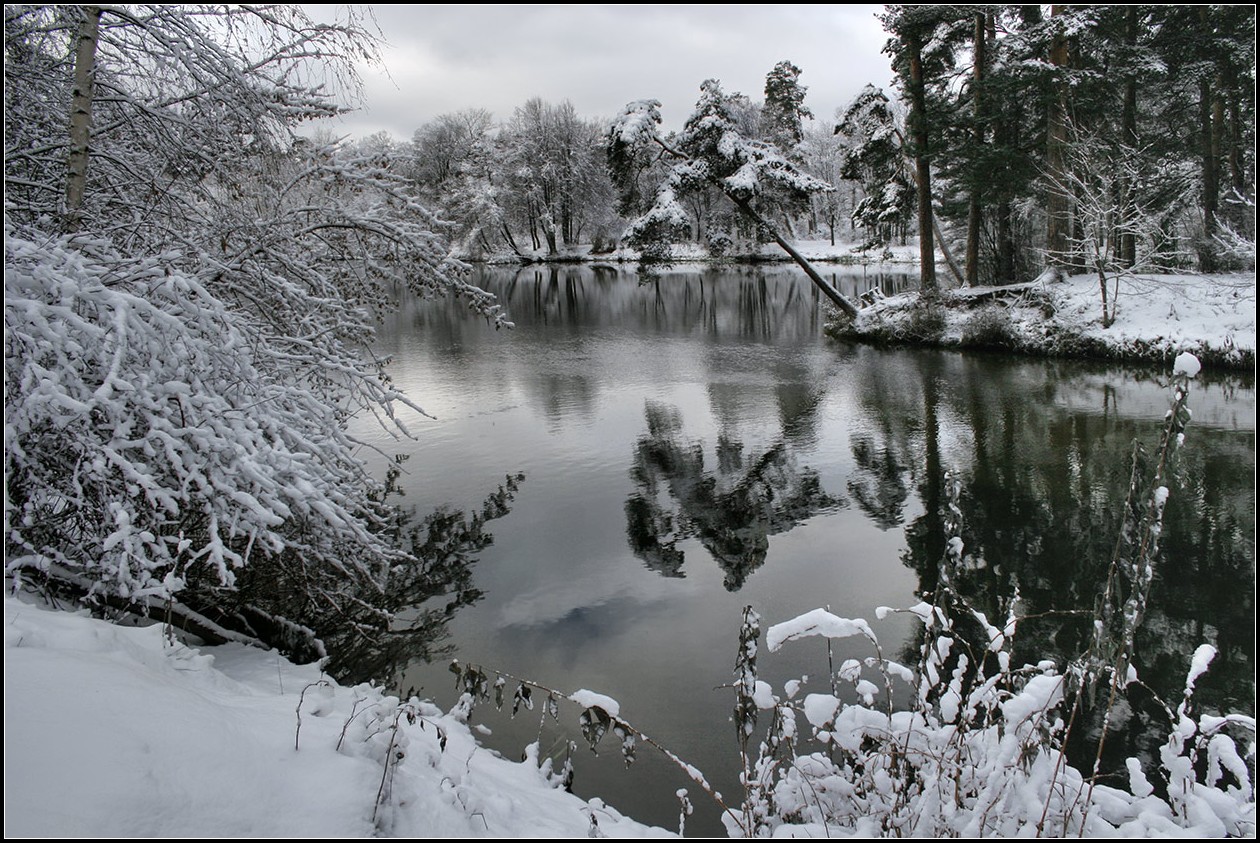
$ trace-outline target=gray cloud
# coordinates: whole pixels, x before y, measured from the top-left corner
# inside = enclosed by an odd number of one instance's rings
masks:
[[[661,99],[666,124],[680,127],[694,103],[702,80],[719,78],[726,89],[761,99],[766,72],[778,61],[788,58],[803,70],[801,81],[810,89],[805,104],[826,121],[865,84],[889,85],[889,60],[880,53],[886,38],[875,18],[879,6],[801,5],[680,5],[395,5],[373,7],[385,44],[382,51],[385,69],[360,68],[365,97],[359,111],[340,120],[333,130],[361,137],[382,130],[402,140],[437,115],[465,108],[486,108],[501,120],[534,95],[555,103],[569,98],[583,117],[611,117],[628,101],[647,98]],[[315,19],[330,20],[338,6],[306,6]]]

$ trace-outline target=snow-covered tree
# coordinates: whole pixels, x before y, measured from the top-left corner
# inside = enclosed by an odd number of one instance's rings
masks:
[[[773,207],[775,202],[806,200],[811,193],[831,189],[827,184],[799,170],[772,145],[749,138],[738,129],[739,113],[716,80],[707,80],[701,87],[701,97],[679,136],[667,139],[661,132],[660,102],[645,99],[628,104],[610,126],[607,137],[608,170],[622,198],[648,196],[640,177],[657,160],[669,167],[655,188],[653,203],[629,224],[625,237],[648,261],[669,259],[671,243],[686,236],[692,222],[681,199],[699,190],[715,189],[744,216],[786,251],[836,307],[852,317],[858,309],[825,280],[757,208]]]
[[[802,118],[812,118],[812,113],[804,104],[806,88],[799,83],[799,77],[802,71],[788,60],[780,61],[767,75],[765,87],[765,102],[762,110],[763,134],[785,152],[791,151],[804,137]]]
[[[91,599],[164,603],[206,629],[229,627],[270,638],[297,631],[306,639],[335,623],[367,630],[389,623],[382,599],[394,571],[412,561],[392,540],[380,483],[368,475],[344,424],[354,413],[371,412],[395,426],[395,409],[412,403],[394,389],[369,345],[375,320],[399,283],[421,293],[456,292],[490,320],[504,320],[493,298],[463,281],[464,268],[449,257],[442,223],[414,200],[406,183],[381,156],[303,140],[295,131],[303,121],[339,112],[327,86],[338,82],[352,91],[351,61],[374,56],[374,40],[359,19],[317,25],[294,7],[6,7],[5,290],[5,573],[75,590]],[[268,618],[269,633],[250,623],[249,618]]]
[[[844,139],[837,136],[830,125],[815,123],[805,130],[803,141],[797,148],[802,162],[801,166],[809,174],[834,186],[835,190],[817,193],[811,196],[810,211],[811,230],[817,233],[826,228],[832,246],[836,244],[837,227],[849,219],[848,226],[852,230],[851,214],[858,200],[857,183],[845,184],[842,171],[847,149]]]
[[[561,243],[572,245],[578,242],[588,222],[606,217],[611,200],[611,192],[602,161],[601,131],[597,123],[581,118],[568,100],[554,106],[535,96],[516,110],[498,138],[508,204],[529,231],[535,250],[545,245],[549,255],[558,254]]]
[[[898,235],[904,240],[915,202],[915,196],[904,150],[904,140],[898,113],[883,91],[868,84],[838,116],[835,133],[843,137],[845,145],[840,173],[841,177],[859,183],[865,195],[852,211],[852,221],[868,231],[868,245],[885,245]]]

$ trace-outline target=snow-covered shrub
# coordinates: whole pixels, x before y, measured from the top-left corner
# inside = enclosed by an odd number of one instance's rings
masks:
[[[939,340],[943,334],[946,326],[946,319],[939,301],[927,298],[916,302],[902,328],[903,334],[896,339],[931,343]]]
[[[373,413],[395,432],[405,432],[395,410],[417,407],[393,388],[370,344],[376,319],[401,286],[423,295],[455,293],[497,325],[505,322],[492,297],[464,282],[465,268],[451,258],[443,224],[418,203],[388,160],[299,137],[300,122],[340,112],[326,83],[353,83],[352,61],[374,56],[374,41],[354,17],[339,24],[315,24],[297,7],[6,7],[5,312],[5,573],[72,588],[76,594],[194,617],[200,632],[226,638],[229,629],[321,655],[316,637],[335,627],[350,636],[388,627],[393,584],[415,582],[416,563],[390,519],[381,482],[369,476],[344,423],[355,413]],[[89,142],[65,136],[73,87],[75,113],[92,109]],[[80,86],[87,46],[94,49],[93,85]],[[66,165],[67,144],[86,157],[86,172]],[[81,207],[61,207],[70,186],[83,192]]]
[[[961,340],[962,346],[981,348],[1012,349],[1017,347],[1018,339],[1008,311],[1000,306],[988,306],[974,312],[968,319],[964,327]]]
[[[36,571],[80,582],[89,592],[137,601],[234,587],[242,569],[253,560],[283,554],[300,554],[308,586],[329,575],[375,578],[403,557],[377,535],[384,509],[367,494],[373,489],[340,422],[341,409],[256,354],[257,344],[241,326],[242,317],[211,295],[197,279],[172,271],[161,258],[126,260],[105,244],[68,246],[64,239],[31,240],[9,229],[5,237],[6,571],[19,577]]]
[[[1253,271],[1256,267],[1256,206],[1254,197],[1240,194],[1236,191],[1226,201],[1226,207],[1234,212],[1237,222],[1232,224],[1227,218],[1218,222],[1220,230],[1215,236],[1216,242],[1221,251],[1220,257],[1225,265]]]

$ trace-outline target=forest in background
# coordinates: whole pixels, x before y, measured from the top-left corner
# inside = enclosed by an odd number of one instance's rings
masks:
[[[787,59],[768,71],[762,99],[722,90],[719,80],[705,81],[695,117],[706,107],[740,135],[780,153],[789,165],[827,185],[802,196],[760,195],[753,204],[792,237],[855,243],[869,255],[918,235],[925,256],[940,248],[953,283],[975,285],[1029,280],[1051,262],[1067,270],[1094,270],[1098,261],[1124,268],[1214,271],[1241,267],[1254,259],[1255,130],[1255,11],[1249,6],[994,6],[889,6],[883,17],[899,89],[887,92],[870,86],[831,117],[810,111],[798,68]],[[446,114],[418,128],[408,144],[382,134],[359,141],[363,150],[391,161],[429,203],[458,225],[458,242],[468,256],[559,254],[586,243],[597,253],[612,251],[624,230],[654,199],[649,190],[620,203],[606,168],[607,118],[578,115],[570,103],[533,98],[504,120],[477,108]],[[684,201],[690,227],[678,239],[701,244],[713,255],[748,254],[767,234],[720,199],[719,189],[692,190]],[[661,179],[667,163],[659,157],[635,175],[642,185]]]

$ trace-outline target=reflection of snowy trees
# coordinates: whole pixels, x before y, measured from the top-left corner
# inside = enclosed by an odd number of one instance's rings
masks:
[[[449,622],[458,610],[482,599],[482,591],[473,585],[472,568],[478,553],[495,541],[486,524],[508,514],[524,475],[508,475],[498,489],[486,497],[480,511],[470,513],[443,508],[421,517],[413,515],[398,527],[398,537],[416,563],[396,569],[382,601],[398,620],[388,629],[376,629],[347,625],[333,630],[327,640],[331,655],[325,669],[332,675],[346,679],[386,680],[412,660],[431,661],[450,652],[446,642]]]
[[[684,555],[676,543],[695,537],[713,556],[725,573],[724,584],[729,591],[739,591],[749,574],[765,562],[769,536],[785,532],[810,517],[839,505],[841,501],[825,493],[815,470],[797,467],[787,444],[781,441],[760,452],[746,453],[744,443],[720,434],[716,446],[716,470],[706,469],[704,444],[681,439],[682,419],[677,409],[650,402],[645,409],[648,432],[637,443],[632,475],[639,490],[626,501],[627,535],[633,551],[650,567],[667,576],[680,576]],[[661,504],[662,492],[667,495],[671,503]]]
[[[1072,374],[1055,364],[1031,363],[1015,368],[1005,359],[941,357],[914,367],[890,359],[866,368],[860,394],[867,423],[850,441],[857,469],[847,485],[857,505],[885,529],[905,523],[908,548],[902,560],[920,574],[923,589],[933,588],[942,547],[939,490],[925,467],[932,457],[960,472],[963,484],[960,502],[968,560],[957,583],[971,601],[996,615],[1018,585],[1023,615],[1093,610],[1120,525],[1132,441],[1154,442],[1160,425],[1160,407],[1131,409],[1107,378]],[[1146,625],[1138,633],[1138,654],[1144,661],[1143,677],[1156,688],[1177,689],[1190,654],[1206,639],[1226,657],[1204,680],[1207,694],[1244,701],[1254,694],[1253,590],[1237,584],[1254,582],[1254,497],[1238,493],[1252,485],[1254,448],[1233,435],[1191,424],[1180,460],[1182,482],[1166,510],[1161,554]],[[1021,647],[1030,655],[1074,655],[1089,631],[1087,621],[1060,615],[1021,621]],[[906,523],[906,504],[915,493],[926,511]]]

